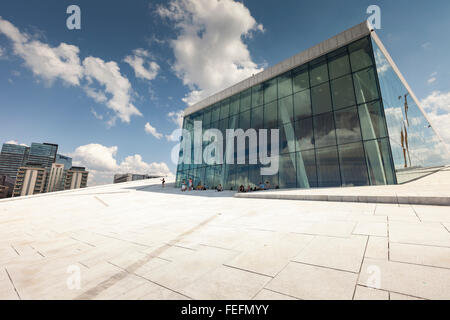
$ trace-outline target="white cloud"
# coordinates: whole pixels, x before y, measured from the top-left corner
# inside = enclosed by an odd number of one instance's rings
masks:
[[[91,112],[94,116],[95,118],[99,120],[103,120],[104,119],[103,115],[99,114],[92,108],[91,107]]]
[[[106,89],[104,91],[112,96],[106,103],[109,108],[116,112],[117,116],[124,122],[129,123],[131,115],[143,116],[140,112],[131,102],[131,93],[132,89],[129,80],[120,73],[120,69],[115,61],[106,62],[99,58],[91,57],[84,58],[83,64],[85,75],[89,83],[95,80]]]
[[[20,144],[19,145],[18,141],[14,140],[10,140],[4,143],[7,144],[12,144],[17,145],[24,146],[28,147],[28,145],[22,143]]]
[[[136,77],[142,79],[147,80],[151,80],[155,79],[159,71],[160,67],[157,63],[153,61],[149,61],[150,56],[149,52],[143,49],[137,49],[133,51],[133,55],[128,55],[130,56],[125,57],[124,61],[130,65],[133,69]]]
[[[243,41],[244,37],[251,37],[253,32],[264,30],[262,25],[257,23],[243,3],[231,0],[172,0],[168,6],[161,6],[156,10],[160,16],[174,22],[179,30],[179,36],[171,42],[176,61],[173,68],[177,75],[191,91],[183,100],[190,105],[263,70],[251,58],[247,45]]]
[[[138,154],[126,157],[122,162],[118,163],[116,159],[118,148],[117,146],[107,147],[100,144],[94,144],[94,143],[78,147],[73,153],[69,154],[73,159],[73,164],[86,167],[89,172],[89,186],[112,183],[114,174],[119,173],[132,173],[156,175],[172,175],[166,163],[163,162],[159,163],[155,162],[151,163],[147,163],[143,161],[142,156]]]
[[[154,136],[155,138],[160,139],[161,139],[163,135],[161,133],[157,132],[156,128],[152,127],[148,121],[145,125],[145,132]]]
[[[133,91],[129,80],[121,74],[117,63],[113,61],[106,62],[99,58],[93,57],[86,57],[81,64],[79,55],[80,49],[76,46],[64,43],[60,43],[58,47],[52,47],[36,39],[25,33],[21,33],[14,25],[0,17],[0,33],[2,33],[12,41],[13,45],[13,52],[24,60],[27,67],[32,71],[34,75],[45,80],[49,86],[56,80],[62,80],[64,84],[72,86],[82,86],[82,81],[86,80],[87,84],[83,86],[84,91],[89,97],[113,110],[116,114],[107,122],[111,125],[115,123],[116,116],[124,122],[129,123],[131,115],[141,116],[140,111],[132,104],[131,99]],[[96,81],[105,89],[101,91],[92,87],[94,81]]]
[[[168,115],[169,119],[174,123],[180,128],[181,128],[183,124],[183,121],[184,111],[182,110],[174,112],[169,112]]]
[[[13,49],[14,53],[24,59],[25,63],[32,71],[35,75],[41,77],[50,84],[58,78],[63,80],[65,84],[78,86],[83,75],[83,71],[78,54],[79,54],[79,48],[75,46],[63,43],[56,47],[52,47],[40,41],[32,39],[29,35],[22,33],[12,24],[8,21],[4,20],[0,16],[0,31],[13,42]]]
[[[432,84],[433,83],[437,80],[436,75],[437,77],[437,72],[433,72],[430,76],[431,77],[427,80],[428,84]]]
[[[450,119],[450,92],[444,93],[438,91],[433,91],[430,95],[421,101],[421,103],[430,119],[431,123],[439,133],[448,146],[450,144],[450,125],[449,127]]]

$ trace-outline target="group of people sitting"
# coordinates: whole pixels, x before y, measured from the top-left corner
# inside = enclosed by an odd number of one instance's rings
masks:
[[[243,192],[251,192],[256,191],[267,190],[271,189],[271,186],[269,181],[267,181],[264,183],[260,182],[259,185],[252,188],[249,184],[246,189],[244,185],[240,185],[239,189],[238,191],[242,193]],[[277,185],[276,184],[275,189],[279,189],[279,186]]]
[[[201,181],[200,180],[195,188],[194,185],[192,178],[189,178],[187,183],[186,184],[186,180],[183,179],[181,186],[181,191],[188,191],[195,190],[200,191],[207,190],[209,189],[208,185],[204,184],[203,185]],[[239,189],[237,190],[240,192],[249,192],[256,191],[272,189],[269,181],[264,182],[266,183],[260,182],[258,186],[253,187],[253,189],[249,184],[246,189],[244,185],[240,185]],[[220,183],[218,186],[214,188],[216,191],[221,192],[224,190],[222,185]],[[275,185],[275,189],[279,189],[279,187]],[[231,188],[230,191],[233,191],[233,188]]]

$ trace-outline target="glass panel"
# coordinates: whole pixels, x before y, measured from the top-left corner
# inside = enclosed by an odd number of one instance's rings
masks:
[[[309,72],[307,68],[303,67],[299,70],[297,70],[293,72],[293,88],[294,92],[302,91],[309,88],[310,87],[309,80]]]
[[[447,150],[446,146],[437,135],[434,127],[427,119],[422,111],[411,96],[411,92],[405,86],[374,40],[372,39],[379,83],[383,106],[390,140],[389,142],[392,152],[392,158],[395,165],[397,183],[403,183],[418,178],[436,169],[435,168],[428,170],[425,168],[447,165],[449,162]],[[435,112],[443,114],[444,109],[436,108]]]
[[[273,102],[265,105],[264,108],[264,128],[268,129],[277,128],[278,117],[277,116],[277,100]]]
[[[209,126],[211,121],[211,110],[209,110],[205,112],[203,116],[203,127]]]
[[[239,113],[240,100],[240,96],[239,94],[231,98],[230,103],[230,115],[234,115]]]
[[[246,90],[241,93],[241,97],[240,112],[243,112],[250,109],[251,105],[251,88]]]
[[[316,148],[324,147],[325,146],[336,145],[336,141],[335,126],[332,112],[321,115],[313,117],[314,125],[314,130],[315,144]]]
[[[273,101],[277,99],[277,80],[276,78],[268,81],[267,81],[263,84],[264,90],[264,103],[268,103]]]
[[[239,128],[243,129],[244,131],[250,128],[250,110],[242,113],[240,113]]]
[[[258,129],[264,128],[263,127],[263,106],[261,106],[254,109],[252,109],[251,120],[251,128]]]
[[[267,181],[270,189],[273,189],[279,186],[278,173],[277,174],[269,176],[263,176],[263,181],[267,186]]]
[[[323,82],[328,81],[328,69],[326,61],[311,67],[311,86],[314,86],[323,83]]]
[[[342,183],[343,186],[359,186],[368,185],[369,183],[368,175],[367,170],[363,146],[361,142],[343,145],[338,147],[339,149],[340,167],[341,171]]]
[[[281,154],[295,152],[295,147],[296,141],[293,124],[290,123],[283,126],[279,129],[279,153]]]
[[[342,144],[359,141],[361,140],[361,133],[358,115],[356,107],[352,107],[341,110],[335,112],[336,126],[336,132],[338,144]]]
[[[349,45],[350,59],[352,71],[356,71],[372,65],[372,52],[368,38],[365,38]]]
[[[390,156],[390,152],[387,138],[379,140],[373,140],[364,142],[365,153],[369,175],[371,185],[378,185],[393,184],[395,183],[395,179],[393,175],[394,170],[392,162]]]
[[[236,180],[235,184],[236,188],[237,191],[241,185],[243,185],[245,190],[249,184],[249,180],[248,176],[249,172],[249,166],[247,165],[236,165],[237,169],[236,176]]]
[[[353,75],[354,77],[355,89],[357,101],[358,104],[371,101],[379,98],[375,74],[373,68],[369,68],[358,72]]]
[[[212,114],[211,121],[212,122],[218,121],[220,117],[220,106],[216,105],[214,105],[212,110]]]
[[[337,147],[332,147],[317,149],[316,151],[317,171],[318,177],[318,187],[336,187],[341,185],[338,160]]]
[[[263,179],[260,174],[260,165],[249,165],[249,183],[252,188],[257,187],[261,184]]]
[[[264,97],[263,92],[263,88],[262,84],[258,84],[260,85],[255,85],[252,89],[252,107],[254,107],[262,105],[264,103],[263,99]]]
[[[206,187],[209,189],[213,189],[214,187],[214,166],[208,166],[206,169],[206,180],[205,178],[206,183]]]
[[[282,76],[278,77],[278,97],[280,98],[285,97],[292,94],[292,89],[293,91],[292,84],[292,78],[290,72],[286,73],[288,74],[280,75]]]
[[[359,116],[361,124],[362,131],[362,135],[364,140],[368,140],[385,137],[387,136],[386,123],[381,109],[381,105],[379,101],[371,103],[360,105],[358,108]]]
[[[351,72],[350,68],[349,57],[347,54],[336,57],[335,57],[329,60],[329,68],[330,78],[333,79],[337,78],[344,75],[348,74]]]
[[[315,150],[309,150],[305,151],[297,152],[296,156],[297,164],[296,168],[297,170],[296,174],[297,178],[297,188],[308,188],[317,187],[317,180],[316,165]]]
[[[311,115],[311,105],[310,90],[308,89],[294,94],[294,114],[295,120],[298,120],[306,117],[310,117]]]
[[[224,119],[228,117],[229,115],[229,99],[227,99],[223,101],[221,105],[220,118],[220,119]]]
[[[279,107],[278,109],[279,113],[278,117],[280,124],[289,122],[293,122],[293,96],[292,95],[286,97],[279,100]]]
[[[236,190],[235,187],[236,169],[237,165],[229,165],[229,163],[226,167],[227,172],[226,177],[226,182],[224,186],[224,190],[232,190],[230,189]]]
[[[312,101],[312,108],[313,114],[317,114],[332,111],[331,98],[329,84],[330,83],[325,83],[321,85],[311,89]]]
[[[348,75],[332,81],[331,82],[333,102],[334,109],[338,109],[350,106],[355,105],[355,95],[353,86],[352,75]]]
[[[314,138],[313,133],[312,118],[306,118],[295,123],[296,146],[297,151],[302,150],[306,150],[314,148]]]
[[[288,154],[280,155],[279,160],[279,188],[296,188],[296,160],[295,153]]]

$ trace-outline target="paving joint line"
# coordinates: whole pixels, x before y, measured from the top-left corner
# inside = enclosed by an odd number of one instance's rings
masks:
[[[9,273],[6,267],[5,266],[5,270],[12,285],[19,299],[19,300],[23,300],[22,299],[19,294],[17,289],[12,279],[12,278]]]

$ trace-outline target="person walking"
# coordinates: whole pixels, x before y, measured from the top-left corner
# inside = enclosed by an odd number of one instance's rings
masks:
[[[162,188],[166,187],[165,186],[165,179],[163,178],[161,179],[162,183]]]
[[[188,183],[188,190],[191,191],[193,187],[193,183],[192,178],[189,178]]]

